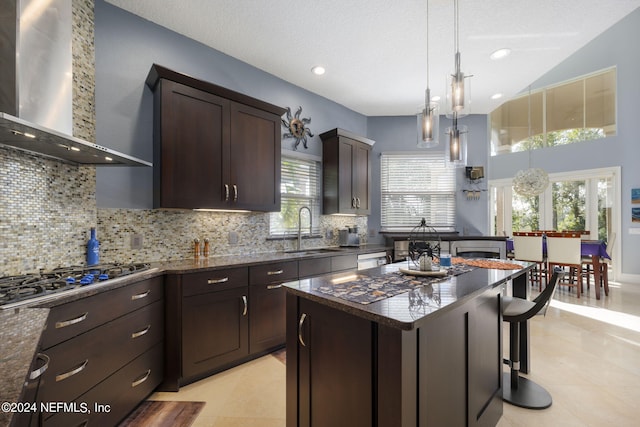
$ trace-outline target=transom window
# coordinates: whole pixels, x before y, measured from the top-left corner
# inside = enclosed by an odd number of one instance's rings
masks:
[[[381,158],[381,231],[410,231],[420,224],[421,219],[425,218],[427,224],[441,231],[455,230],[455,190],[456,184],[455,169],[446,166],[442,152],[405,152],[401,153],[382,153]]]
[[[616,134],[616,69],[612,68],[551,87],[544,88],[508,101],[490,113],[491,127],[491,141],[492,155],[496,155],[549,146],[561,145],[601,138]]]
[[[313,218],[313,233],[320,233],[320,162],[313,156],[300,154],[294,156],[289,154],[281,157],[281,211],[270,213],[269,222],[270,236],[281,236],[292,233],[297,233],[298,227],[298,212],[301,207],[305,206],[310,208]],[[305,209],[302,213],[302,229],[305,235],[309,233],[309,215]]]

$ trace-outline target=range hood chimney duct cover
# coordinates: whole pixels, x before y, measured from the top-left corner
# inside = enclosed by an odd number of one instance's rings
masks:
[[[3,0],[3,9],[0,13],[0,63],[4,64],[0,78],[0,144],[74,164],[137,166],[151,166],[151,163],[72,136],[72,55],[71,51],[72,29],[72,0],[50,0],[46,2],[35,0]]]

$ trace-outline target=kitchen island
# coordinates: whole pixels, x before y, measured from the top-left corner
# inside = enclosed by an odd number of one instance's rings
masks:
[[[511,280],[518,287],[525,287],[529,263],[517,263],[523,268],[510,270],[476,268],[453,277],[440,278],[426,285],[399,272],[407,263],[403,262],[352,273],[334,274],[285,284],[287,294],[287,427],[328,425],[363,426],[494,426],[502,415],[502,326],[500,306],[505,285]],[[383,298],[373,303],[362,298],[368,285],[370,293]],[[403,292],[398,291],[398,285],[410,287]]]

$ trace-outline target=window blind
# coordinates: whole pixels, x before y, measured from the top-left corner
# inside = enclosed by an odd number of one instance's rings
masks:
[[[270,213],[270,235],[280,235],[298,232],[298,212],[301,207],[306,206],[310,208],[313,218],[313,233],[318,233],[320,229],[320,166],[318,161],[294,157],[282,156],[281,165],[281,211]],[[302,232],[308,235],[309,225],[309,219],[308,212],[302,211]]]
[[[442,152],[426,153],[415,153],[382,153],[381,158],[381,231],[409,231],[420,224],[421,219],[425,218],[427,225],[443,231],[455,229],[455,194],[456,182],[455,169],[446,166]]]

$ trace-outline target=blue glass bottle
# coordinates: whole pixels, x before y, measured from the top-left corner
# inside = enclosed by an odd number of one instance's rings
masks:
[[[87,266],[97,265],[99,262],[99,242],[96,238],[96,229],[91,227],[91,231],[90,238],[87,244]]]

